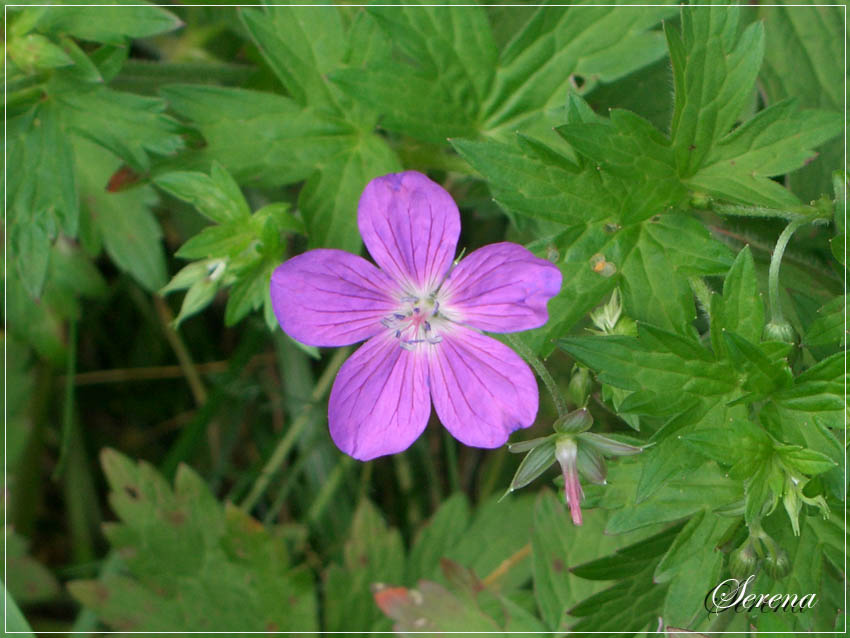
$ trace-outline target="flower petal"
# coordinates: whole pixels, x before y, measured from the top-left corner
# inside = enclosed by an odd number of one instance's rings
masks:
[[[538,388],[530,368],[516,353],[498,341],[462,326],[455,326],[452,330],[443,332],[441,342],[428,350],[431,394],[437,414],[444,425],[456,439],[467,445],[485,448],[493,448],[503,445],[514,430],[532,425],[538,410]]]
[[[331,436],[338,447],[348,455],[363,461],[403,451],[415,441],[426,427],[430,413],[430,404],[427,379],[427,358],[418,352],[401,348],[398,341],[389,332],[373,337],[354,353],[341,368],[335,381],[330,395],[328,417]]]
[[[460,231],[460,218],[457,206],[447,191],[421,173],[409,171],[376,178],[367,185],[359,201],[358,214],[358,225],[368,251],[379,266],[412,293],[428,293],[441,282],[453,259]]]
[[[548,319],[546,303],[559,292],[562,281],[561,271],[550,262],[536,257],[528,250],[519,244],[504,242],[486,246],[474,251],[461,261],[451,272],[441,290],[441,296],[452,318],[480,329],[497,332],[512,332],[526,330],[542,326]]]
[[[343,251],[331,249],[319,249],[309,251],[286,261],[275,270],[271,278],[270,290],[273,307],[282,329],[292,338],[311,346],[342,346],[362,341],[385,329],[380,321],[394,310],[397,304],[392,293],[399,288],[389,277],[363,258]]]

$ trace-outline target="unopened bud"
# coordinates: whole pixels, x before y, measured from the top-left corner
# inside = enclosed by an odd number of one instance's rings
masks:
[[[590,373],[586,367],[580,366],[576,366],[570,379],[567,392],[568,397],[574,405],[581,407],[587,405],[592,386],[592,381]]]
[[[778,321],[772,320],[766,324],[763,335],[763,339],[767,341],[779,341],[787,343],[794,343],[796,340],[796,334],[790,323],[783,319]]]
[[[772,579],[776,580],[780,580],[786,577],[791,572],[791,564],[787,553],[782,547],[774,546],[773,551],[769,551],[764,561],[765,570]]]
[[[552,425],[555,431],[562,434],[574,434],[583,432],[589,429],[593,423],[593,419],[589,411],[585,408],[580,408],[561,417]]]
[[[748,539],[745,543],[731,553],[729,559],[729,570],[734,579],[743,580],[756,572],[758,565],[758,557],[752,544],[751,540]]]

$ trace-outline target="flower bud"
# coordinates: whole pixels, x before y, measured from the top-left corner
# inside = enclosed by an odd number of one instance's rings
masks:
[[[796,334],[790,323],[783,319],[778,321],[772,320],[766,324],[763,335],[763,339],[767,341],[779,341],[787,343],[794,343],[796,340]]]
[[[739,580],[743,580],[756,573],[758,566],[758,557],[753,546],[752,542],[749,538],[745,543],[731,553],[729,559],[729,569],[732,577]]]
[[[786,577],[791,572],[791,564],[787,553],[782,547],[774,546],[773,550],[769,552],[764,561],[765,570],[772,579],[776,580],[780,580]]]
[[[568,397],[573,404],[577,406],[582,407],[586,405],[591,392],[592,382],[591,376],[589,371],[586,367],[580,366],[576,366],[571,376],[567,392]]]

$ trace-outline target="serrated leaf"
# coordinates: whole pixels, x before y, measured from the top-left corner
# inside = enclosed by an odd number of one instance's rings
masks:
[[[199,172],[173,172],[160,175],[153,180],[155,184],[173,196],[193,205],[201,213],[212,221],[221,224],[231,221],[246,220],[251,216],[249,208],[236,184],[228,181],[233,179],[216,162],[213,166],[218,168],[215,178]]]
[[[535,597],[542,616],[550,631],[563,630],[567,618],[564,612],[585,597],[606,587],[604,582],[593,582],[578,577],[570,571],[571,567],[595,559],[644,535],[643,531],[628,535],[618,536],[605,535],[603,531],[606,523],[607,513],[597,509],[584,512],[582,527],[577,527],[572,524],[567,506],[562,499],[548,489],[538,494],[534,514],[534,528],[532,538],[532,564]]]
[[[47,271],[50,243],[60,230],[71,237],[77,235],[79,213],[76,178],[73,169],[72,153],[60,109],[50,100],[35,107],[9,121],[7,127],[8,142],[7,157],[8,174],[7,195],[11,256],[17,264],[18,273],[30,296],[39,297]]]
[[[835,345],[836,344],[842,345],[846,343],[846,334],[844,324],[844,317],[847,311],[846,296],[842,295],[829,302],[818,310],[819,315],[811,324],[802,340],[804,345],[811,347]]]
[[[803,107],[829,109],[840,113],[844,104],[844,77],[842,43],[845,37],[842,21],[842,9],[837,6],[816,6],[815,0],[805,0],[793,4],[809,6],[775,6],[759,8],[759,14],[765,21],[766,41],[764,62],[759,76],[769,102],[774,103],[789,97],[798,98]],[[842,163],[843,151],[841,140],[835,140],[824,145],[816,159],[788,177],[789,187],[806,203],[830,191],[830,172]]]
[[[390,7],[371,7],[368,11],[411,64],[385,59],[364,68],[341,69],[331,74],[331,79],[350,95],[381,114],[382,126],[428,141],[443,144],[447,138],[457,136],[476,137],[481,107],[490,90],[497,53],[486,14],[477,6],[459,6],[447,11],[442,8],[415,4]],[[400,76],[406,78],[402,84],[397,81]]]
[[[612,81],[654,61],[663,55],[663,43],[659,34],[648,31],[663,19],[675,13],[675,7],[633,7],[628,10],[612,7],[565,7],[545,6],[539,8],[502,51],[492,93],[484,113],[484,130],[492,135],[505,137],[538,121],[544,125],[554,125],[551,112],[561,107],[568,94],[573,90],[572,74],[580,74],[587,82]]]
[[[157,291],[166,283],[167,277],[164,252],[161,241],[162,233],[158,223],[148,207],[156,201],[155,191],[149,187],[141,187],[117,193],[106,192],[105,187],[109,178],[119,166],[119,162],[100,148],[82,140],[78,140],[75,144],[77,170],[85,213],[94,233],[101,238],[108,254],[118,267],[132,275],[141,285],[150,291]]]
[[[621,204],[622,215],[617,216],[617,221],[623,224],[641,221],[658,213],[684,197],[685,191],[676,174],[675,160],[669,139],[659,132],[647,121],[633,113],[619,109],[611,111],[610,120],[595,124],[591,123],[569,124],[557,127],[557,131],[573,148],[596,164],[596,168],[628,181],[628,196],[623,198],[627,203]]]
[[[722,335],[730,360],[737,369],[747,375],[742,387],[762,397],[791,385],[792,377],[791,372],[785,360],[773,361],[757,346],[733,332],[725,331]]]
[[[668,25],[664,25],[673,66],[675,96],[672,135],[679,175],[684,178],[694,175],[705,163],[715,143],[729,131],[750,98],[751,91],[761,64],[764,51],[764,29],[760,22],[752,23],[739,34],[738,25],[741,10],[736,6],[711,6],[696,10],[682,9],[682,33]]]
[[[183,465],[178,471],[173,490],[150,465],[134,463],[111,450],[101,455],[111,490],[110,503],[123,522],[106,527],[107,537],[126,562],[126,573],[109,573],[94,581],[75,581],[68,587],[74,597],[96,613],[100,620],[114,629],[159,632],[194,630],[211,631],[274,631],[297,627],[305,631],[317,631],[315,594],[309,572],[291,568],[284,542],[246,514],[234,508],[221,508],[199,476]]]
[[[690,515],[704,507],[718,508],[740,501],[743,496],[740,481],[731,480],[714,462],[707,462],[697,466],[690,462],[664,481],[654,492],[642,501],[637,501],[637,485],[641,464],[632,459],[641,457],[629,457],[609,467],[608,482],[601,494],[599,505],[607,509],[616,509],[609,520],[606,530],[609,534],[634,530],[657,523],[674,521]]]
[[[23,37],[11,39],[7,47],[7,52],[12,62],[27,73],[65,66],[73,64],[73,61],[63,49],[52,42],[47,38],[38,34],[29,34]]]
[[[723,286],[722,297],[713,296],[711,311],[711,334],[713,349],[718,353],[725,352],[723,340],[721,336],[724,330],[733,331],[752,343],[759,343],[764,329],[764,302],[757,282],[754,264],[749,246],[745,246],[739,253],[727,274]]]
[[[395,154],[382,138],[372,134],[349,138],[349,147],[328,161],[307,180],[300,193],[298,204],[304,218],[311,246],[343,249],[356,253],[360,251],[361,241],[357,225],[357,205],[360,195],[368,182],[373,178],[400,170],[401,166]]]
[[[63,33],[71,35],[82,40],[116,44],[125,42],[129,38],[143,38],[174,30],[183,24],[174,14],[162,8],[133,0],[124,0],[113,4],[125,6],[88,7],[79,6],[55,8],[42,14],[37,23],[37,30],[46,33]]]
[[[767,108],[734,130],[714,145],[699,171],[686,181],[692,187],[704,190],[717,196],[748,204],[771,206],[795,206],[795,199],[791,193],[781,194],[776,184],[766,178],[791,172],[803,166],[815,155],[814,148],[841,132],[841,118],[838,112],[814,110],[797,110],[796,100],[785,100]]]
[[[346,40],[339,9],[328,7],[314,7],[277,5],[266,7],[262,10],[246,9],[239,12],[242,22],[270,66],[293,98],[302,105],[325,106],[334,110],[337,98],[324,76],[338,66],[345,51]]]
[[[213,160],[218,161],[241,183],[250,182],[275,187],[304,180],[317,168],[351,146],[348,138],[354,131],[348,123],[318,113],[310,108],[303,108],[293,100],[268,93],[230,88],[194,85],[169,85],[160,91],[174,110],[199,128],[207,145],[191,157],[192,168],[206,171]]]
[[[677,335],[657,329],[650,333],[645,326],[638,326],[638,337],[617,336],[587,337],[571,337],[560,340],[559,345],[579,361],[595,370],[600,380],[628,390],[648,389],[659,395],[677,395],[683,392],[700,397],[726,394],[736,386],[731,370],[726,362],[710,360],[710,352],[693,359],[682,356],[693,347],[701,347],[696,342],[690,344]]]
[[[150,153],[163,156],[172,155],[183,148],[183,139],[179,136],[177,122],[163,113],[166,105],[162,100],[113,90],[102,87],[95,87],[88,90],[62,94],[59,99],[67,109],[70,128],[124,159],[133,169],[143,172],[150,168]],[[97,119],[91,116],[97,112]]]

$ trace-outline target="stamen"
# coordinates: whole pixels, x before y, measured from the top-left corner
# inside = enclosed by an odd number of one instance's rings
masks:
[[[400,338],[401,336],[401,330],[396,330],[395,335],[396,338]]]
[[[424,328],[426,332],[430,331],[431,330],[431,326],[429,322],[426,320],[424,323]]]
[[[414,313],[419,314],[420,312],[420,308],[418,307],[414,307],[413,309]]]
[[[403,314],[398,313],[394,313],[394,317],[397,319],[401,320],[405,319],[405,315]]]

